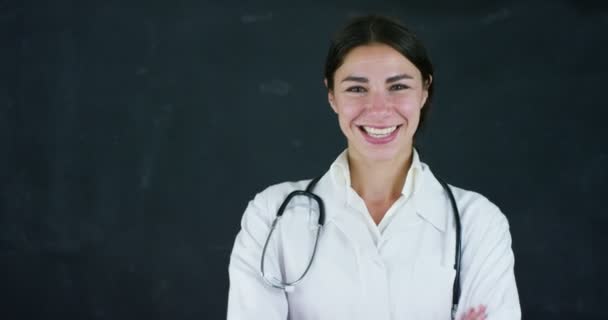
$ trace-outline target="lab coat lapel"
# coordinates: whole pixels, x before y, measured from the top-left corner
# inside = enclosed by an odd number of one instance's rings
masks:
[[[416,185],[414,200],[417,212],[419,216],[431,224],[437,229],[442,232],[445,232],[448,221],[446,212],[449,212],[449,199],[442,186],[433,174],[428,166],[423,163],[422,166],[422,179],[420,179],[420,183]]]
[[[323,198],[325,204],[326,220],[324,228],[326,232],[333,232],[332,228],[336,229],[347,238],[349,243],[359,247],[366,243],[373,243],[373,241],[369,241],[369,232],[366,228],[365,223],[362,223],[363,214],[356,208],[348,204],[346,186],[336,185],[327,174],[320,180],[317,193]]]

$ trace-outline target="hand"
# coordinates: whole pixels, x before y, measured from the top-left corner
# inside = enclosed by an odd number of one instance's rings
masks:
[[[475,308],[471,308],[465,313],[461,316],[460,320],[485,320],[487,317],[486,310],[486,306],[484,305],[480,305],[479,307]]]

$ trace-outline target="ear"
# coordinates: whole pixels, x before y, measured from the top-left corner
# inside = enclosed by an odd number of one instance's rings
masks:
[[[324,79],[324,83],[326,88],[328,91],[328,101],[331,107],[336,115],[338,112],[335,103],[335,99],[334,95],[333,90],[328,87],[327,79]]]
[[[433,79],[432,75],[429,75],[429,79],[423,83],[423,96],[422,101],[421,108],[425,106],[427,100],[429,95],[429,89],[432,83]]]

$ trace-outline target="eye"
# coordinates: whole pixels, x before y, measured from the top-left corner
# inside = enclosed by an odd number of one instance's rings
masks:
[[[390,89],[392,91],[404,90],[409,88],[410,87],[404,84],[398,83],[391,86]]]
[[[359,93],[362,93],[366,91],[366,89],[364,87],[360,86],[353,86],[346,89],[347,92]]]

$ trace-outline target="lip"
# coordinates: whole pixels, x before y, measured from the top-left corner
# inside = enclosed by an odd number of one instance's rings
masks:
[[[380,145],[389,143],[394,140],[397,136],[402,126],[403,125],[397,125],[397,128],[389,135],[385,137],[379,138],[373,137],[368,134],[367,133],[362,127],[363,126],[357,126],[357,128],[363,136],[367,142],[368,142],[375,145]],[[392,127],[390,126],[368,126],[370,127],[382,129],[383,128]]]

